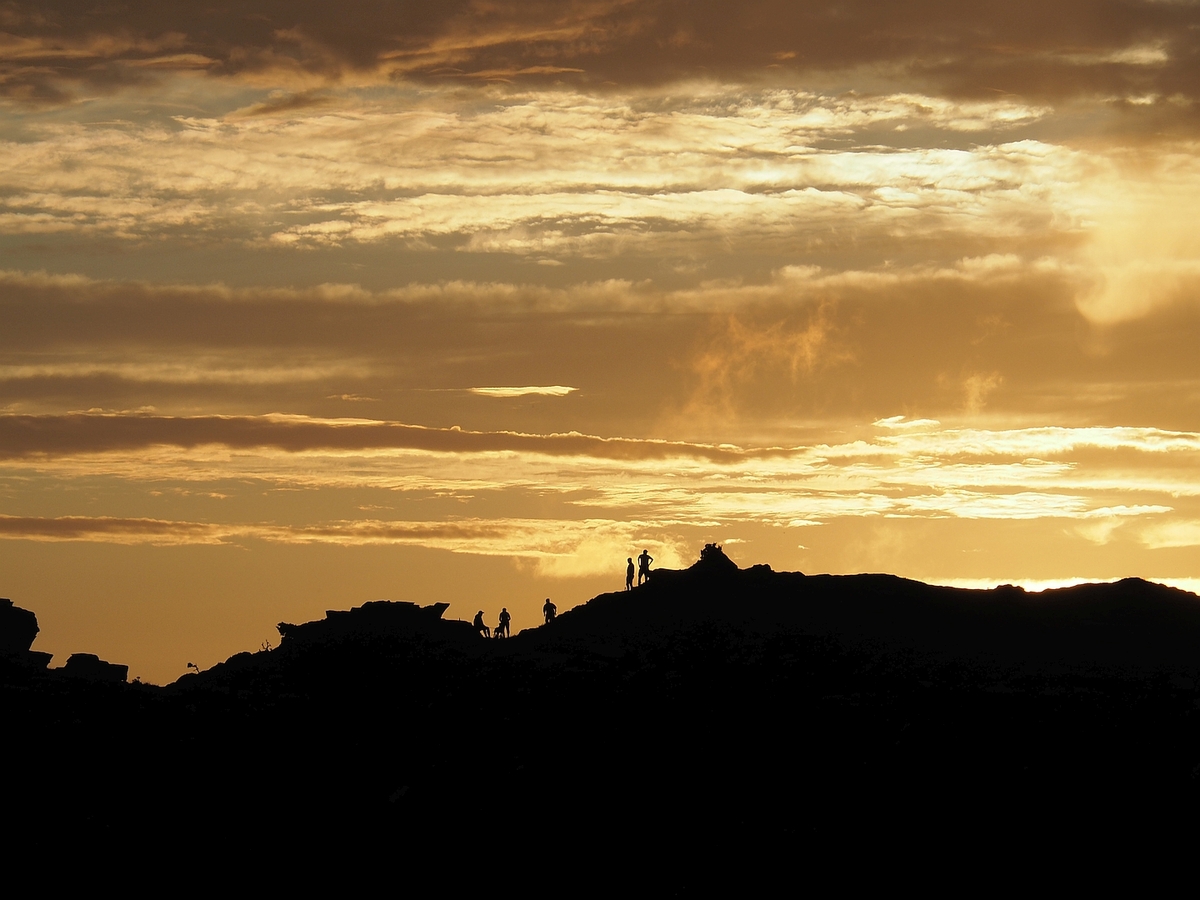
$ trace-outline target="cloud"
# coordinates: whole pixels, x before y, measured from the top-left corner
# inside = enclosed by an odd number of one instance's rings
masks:
[[[1095,203],[1096,227],[1092,229],[1085,252],[1089,278],[1076,297],[1079,309],[1089,320],[1104,325],[1137,319],[1180,302],[1195,303],[1200,296],[1200,239],[1194,226],[1194,211],[1200,201],[1200,167],[1196,163],[1196,146],[1177,145],[1149,160],[1142,155],[1115,157],[1111,168],[1094,186],[1104,197]]]
[[[978,373],[965,378],[964,387],[966,397],[965,410],[968,414],[978,414],[983,410],[988,395],[1002,384],[1004,378],[998,373],[984,374]]]
[[[701,445],[570,435],[476,434],[455,429],[423,429],[365,420],[315,420],[293,417],[172,419],[168,417],[91,415],[58,417],[0,417],[7,483],[24,491],[45,480],[116,477],[135,483],[185,483],[227,494],[258,484],[275,489],[380,489],[471,504],[484,495],[518,506],[534,495],[543,509],[589,510],[616,520],[627,517],[664,529],[753,522],[787,526],[851,517],[943,518],[1017,520],[1052,518],[1092,522],[1170,514],[1177,503],[1200,495],[1190,472],[1200,454],[1200,436],[1143,429],[1028,429],[1004,432],[930,427],[899,431],[889,427],[870,440],[765,448]]]
[[[1062,589],[1084,584],[1113,583],[1119,579],[1107,577],[1023,578],[951,578],[937,579],[934,583],[945,586],[971,590],[991,590],[1005,583],[1021,587],[1030,592],[1039,592]],[[1150,577],[1145,580],[1157,583],[1172,586],[1195,593],[1200,586],[1200,579],[1163,577]]]
[[[1151,549],[1183,548],[1200,546],[1200,520],[1191,519],[1159,523],[1143,528],[1141,535],[1142,544]]]
[[[204,359],[131,361],[127,359],[63,361],[45,363],[0,365],[0,380],[11,381],[38,379],[82,379],[104,376],[135,381],[180,384],[228,383],[275,385],[289,383],[363,377],[368,372],[363,366],[322,360],[303,364],[294,359],[289,363],[260,360],[253,362],[232,358],[232,353]],[[350,395],[339,395],[339,399],[370,399],[355,398]]]
[[[89,541],[106,543],[167,545],[212,544],[223,543],[237,529],[205,523],[167,521],[148,518],[137,518],[66,516],[52,518],[0,515],[0,538],[42,541]]]
[[[1115,515],[1107,517],[1098,517],[1093,521],[1081,523],[1075,527],[1076,533],[1088,540],[1102,547],[1110,542],[1118,528],[1123,524],[1123,520]]]
[[[708,343],[693,356],[691,364],[696,374],[695,392],[681,413],[683,417],[706,416],[714,410],[727,416],[734,415],[735,394],[745,394],[744,385],[757,385],[780,376],[795,382],[811,373],[818,365],[827,366],[848,362],[854,355],[844,346],[836,346],[832,339],[835,328],[829,304],[822,304],[806,311],[806,317],[799,322],[778,321],[766,325],[746,324],[733,314],[717,327]],[[746,404],[737,404],[744,412]]]
[[[278,91],[261,103],[257,103],[229,114],[230,119],[287,114],[329,106],[334,103],[333,98],[313,91],[304,91],[297,93],[289,93]]]
[[[990,427],[1051,423],[1151,422],[1168,429],[1190,430],[1189,403],[1200,396],[1193,356],[1200,306],[1181,300],[1096,329],[1077,307],[1087,270],[1051,257],[1010,253],[959,256],[947,262],[853,268],[787,265],[764,274],[673,285],[617,278],[552,286],[534,283],[451,281],[379,288],[346,283],[293,288],[115,281],[23,272],[0,273],[0,387],[12,412],[54,413],[93,408],[120,410],[152,405],[167,415],[259,414],[277,409],[333,418],[345,414],[341,395],[375,398],[372,420],[460,424],[468,431],[642,435],[708,443],[788,444],[797,423],[868,422],[899,411],[909,418],[956,422],[964,413],[986,417]],[[494,403],[457,386],[571,386],[579,388],[565,405]]]
[[[500,398],[511,398],[534,395],[559,397],[567,395],[578,390],[574,387],[555,385],[553,386],[499,387],[478,387],[468,388],[469,392],[477,395]]]
[[[494,519],[427,522],[367,520],[338,521],[304,526],[286,526],[260,523],[221,524],[141,518],[123,518],[102,516],[20,517],[0,514],[0,539],[46,542],[79,541],[128,545],[177,546],[226,544],[251,540],[288,544],[323,544],[347,546],[415,545],[458,553],[506,557],[529,564],[548,577],[576,578],[614,570],[615,562],[633,553],[633,547],[652,548],[658,567],[686,565],[693,561],[679,540],[664,541],[647,533],[645,524],[600,520]]]
[[[823,241],[853,213],[853,232],[1013,234],[1075,215],[1070,187],[1080,174],[1081,154],[1035,141],[986,141],[964,148],[880,145],[875,128],[900,126],[987,132],[1039,116],[1038,111],[1003,101],[965,105],[905,94],[864,98],[823,96],[792,89],[708,88],[704,97],[614,97],[572,92],[531,93],[480,104],[449,90],[432,91],[415,109],[404,93],[376,103],[342,96],[335,109],[311,108],[317,94],[267,99],[295,115],[175,116],[169,119],[87,125],[37,122],[1,144],[7,163],[0,198],[0,233],[134,241],[227,240],[258,248],[326,249],[380,242],[534,256],[688,255],[719,248],[735,235],[757,254],[794,247],[798,234]]]
[[[1138,566],[1152,547],[1187,547],[1200,512],[1197,240],[1200,7],[1193,4],[1090,0],[1005,5],[758,0],[451,0],[437,4],[365,0],[348,9],[314,1],[187,4],[0,1],[0,242],[13,270],[0,277],[0,532],[43,541],[254,545],[262,557],[321,556],[305,547],[415,547],[512,559],[539,576],[596,574],[644,546],[663,562],[714,538],[742,540],[745,553],[785,564],[803,530],[806,566],[890,565],[928,572],[1069,574]],[[16,558],[66,559],[74,549],[6,544]],[[1185,549],[1152,554],[1185,567]]]
[[[1200,435],[1149,428],[1083,428],[1049,427],[1006,430],[958,429],[914,422],[912,428],[899,431],[886,419],[884,432],[868,443],[857,441],[840,445],[743,447],[735,445],[595,436],[576,432],[543,434],[469,431],[456,427],[440,428],[366,419],[325,419],[295,415],[241,416],[167,416],[144,414],[74,413],[62,415],[0,414],[0,458],[11,460],[135,452],[155,448],[252,450],[267,454],[325,453],[333,455],[417,452],[437,454],[528,454],[551,457],[584,457],[597,460],[645,461],[656,466],[664,460],[692,459],[717,466],[786,466],[789,458],[808,466],[817,461],[850,465],[874,458],[959,460],[937,471],[969,473],[979,459],[981,478],[993,478],[1009,464],[992,465],[991,460],[1013,460],[1022,466],[1021,480],[1064,472],[1052,459],[1068,457],[1089,449],[1154,454],[1200,454]]]
[[[65,0],[8,3],[0,52],[5,93],[17,99],[48,102],[129,82],[134,71],[203,71],[210,77],[303,86],[351,81],[362,85],[400,78],[430,81],[502,79],[657,85],[700,74],[735,80],[817,78],[861,72],[937,87],[943,92],[977,97],[995,91],[1039,97],[1187,95],[1194,86],[1196,8],[1189,4],[1066,1],[1052,7],[1025,1],[1002,9],[928,0],[899,7],[862,0],[801,4],[773,0],[733,3],[723,0],[587,0],[583,2],[448,2],[436,4],[357,3],[353,17],[320,2],[193,7],[137,2],[91,10],[86,16]]]
[[[183,417],[70,414],[57,416],[0,415],[0,456],[14,458],[48,454],[100,453],[166,445],[185,448],[213,445],[242,449],[259,448],[291,452],[320,451],[418,450],[437,453],[481,453],[524,452],[622,459],[663,459],[689,455],[715,460],[741,457],[741,450],[681,442],[596,437],[576,432],[542,435],[501,432],[488,433],[360,419],[319,419],[302,416],[209,416]]]

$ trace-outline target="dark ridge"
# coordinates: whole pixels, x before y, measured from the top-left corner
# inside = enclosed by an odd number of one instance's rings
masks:
[[[536,630],[536,641],[614,639],[631,646],[703,623],[750,635],[797,632],[872,646],[886,653],[905,650],[990,665],[1131,667],[1137,669],[1200,668],[1200,599],[1188,592],[1135,578],[1032,593],[1008,584],[991,590],[968,590],[934,586],[889,575],[806,576],[801,573],[775,573],[766,565],[744,570],[708,567],[702,562],[684,571],[657,570],[648,586],[638,591],[603,594]]]
[[[69,657],[67,662],[61,670],[63,674],[70,677],[102,682],[125,683],[129,671],[127,665],[115,664],[102,660],[96,654],[80,653],[74,653]]]
[[[192,835],[257,847],[266,839],[293,847],[379,848],[390,865],[416,871],[441,847],[488,847],[513,856],[542,841],[573,857],[606,852],[604,874],[641,865],[640,883],[673,893],[708,888],[725,862],[741,875],[820,863],[832,849],[880,840],[942,847],[1004,841],[1085,840],[1136,826],[1144,833],[1176,825],[1200,799],[1200,597],[1138,579],[1031,594],[1010,586],[980,592],[938,587],[887,575],[826,576],[739,568],[716,546],[687,570],[657,570],[642,588],[603,595],[506,640],[484,639],[466,622],[443,618],[448,606],[377,601],[304,624],[280,623],[280,647],[242,654],[164,688],[62,676],[82,665],[75,654],[63,670],[6,669],[0,682],[11,734],[8,762],[26,774],[13,796],[39,828],[91,814],[112,839],[147,822],[189,822]],[[250,816],[237,815],[248,797],[262,797]]]

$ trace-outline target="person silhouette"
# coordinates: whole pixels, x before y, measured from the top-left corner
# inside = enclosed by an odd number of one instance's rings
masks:
[[[552,603],[550,598],[547,598],[543,607],[543,611],[546,623],[549,623],[556,615],[556,605]]]
[[[499,638],[502,633],[505,638],[510,637],[510,630],[509,625],[511,617],[505,606],[499,615],[497,628],[495,629],[494,636]]]
[[[638,558],[638,586],[642,584],[644,579],[648,582],[650,575],[650,565],[654,559],[649,555],[648,550],[644,549],[642,554]]]
[[[492,636],[489,628],[484,622],[483,618],[484,614],[481,609],[476,615],[473,622],[474,628],[486,638],[490,638]]]
[[[635,568],[634,563],[632,558],[627,558],[626,583],[626,590],[632,590],[634,586]]]

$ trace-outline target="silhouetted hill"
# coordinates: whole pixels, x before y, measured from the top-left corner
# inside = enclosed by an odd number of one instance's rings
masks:
[[[707,548],[702,562],[684,571],[660,570],[640,589],[603,595],[509,639],[485,640],[466,622],[445,619],[446,605],[375,602],[299,625],[280,623],[280,647],[243,655],[162,688],[25,673],[4,683],[5,698],[32,809],[94,811],[100,830],[179,818],[240,841],[263,831],[295,841],[380,841],[415,854],[432,839],[519,852],[507,843],[569,835],[575,849],[618,844],[634,855],[655,848],[648,871],[664,875],[663,858],[697,864],[669,869],[675,886],[701,885],[715,859],[788,859],[879,830],[946,841],[1003,837],[1019,815],[1023,836],[1051,826],[1079,832],[1119,827],[1128,814],[1167,823],[1195,802],[1200,762],[1200,598],[1138,579],[1032,594],[1010,587],[977,592],[935,587],[886,575],[818,576],[738,568],[717,548]],[[265,798],[248,819],[230,815],[248,795]]]
[[[537,630],[536,642],[618,640],[622,647],[669,639],[671,634],[702,625],[718,627],[743,636],[794,633],[824,636],[892,652],[906,650],[994,665],[1131,667],[1149,670],[1184,667],[1200,668],[1200,598],[1180,590],[1132,578],[1109,584],[1091,584],[1032,594],[1012,585],[984,591],[932,586],[888,575],[806,576],[800,573],[775,573],[765,566],[712,572],[700,563],[685,571],[659,570],[649,585],[638,591],[603,594]]]
[[[1134,578],[1031,594],[1010,585],[984,591],[933,586],[888,575],[818,576],[773,572],[768,565],[739,570],[718,548],[715,555],[685,570],[656,569],[650,583],[635,590],[602,594],[539,627],[526,629],[508,640],[483,640],[467,622],[442,618],[449,606],[377,601],[346,611],[329,610],[325,619],[299,625],[280,623],[281,646],[268,652],[242,653],[202,674],[184,675],[176,685],[189,688],[248,679],[252,670],[342,681],[349,671],[395,662],[398,653],[432,659],[550,659],[564,652],[612,658],[641,651],[677,650],[698,634],[714,634],[745,647],[787,636],[817,638],[884,655],[902,654],[931,663],[955,661],[993,669],[1142,673],[1200,671],[1200,598],[1180,590]]]

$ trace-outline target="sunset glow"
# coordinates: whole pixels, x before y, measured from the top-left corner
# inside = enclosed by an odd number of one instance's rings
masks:
[[[1200,583],[1200,52],[1200,8],[1185,1],[1018,3],[988,11],[940,3],[499,2],[96,6],[51,2],[0,4],[0,595],[38,612],[40,650],[100,652],[159,682],[274,638],[274,626],[382,597],[451,603],[450,617],[508,606],[516,628],[534,624],[547,594],[563,610],[623,583],[625,560],[648,548],[659,566],[687,566],[705,542],[719,541],[739,564],[835,573],[885,571],[941,584],[1050,586],[1135,575],[1191,588]]]

